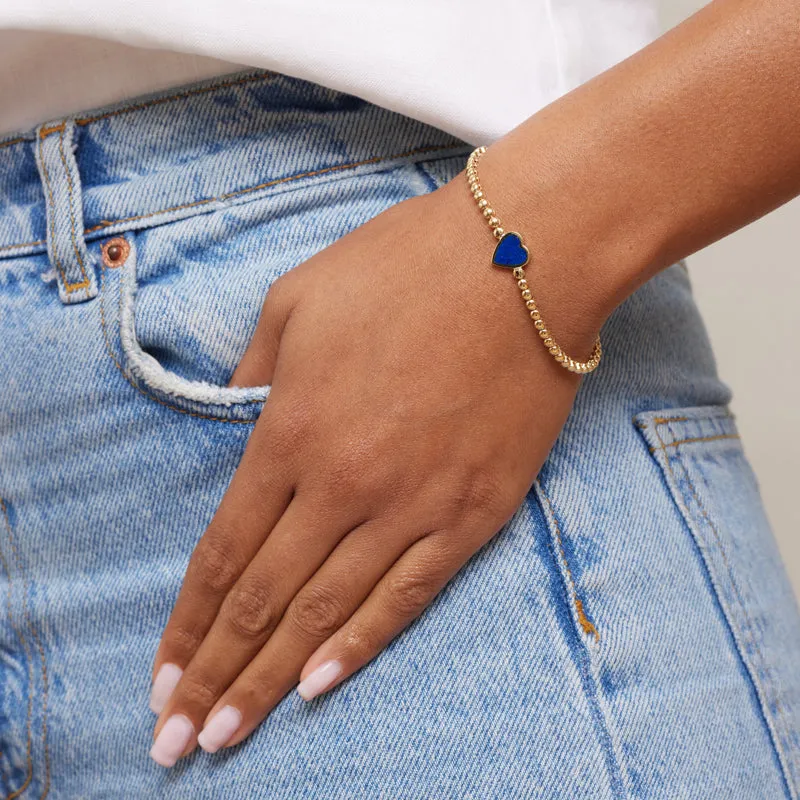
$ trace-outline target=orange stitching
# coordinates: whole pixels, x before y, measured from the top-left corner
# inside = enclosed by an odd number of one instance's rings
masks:
[[[49,745],[47,737],[47,717],[49,690],[49,682],[46,659],[44,649],[31,619],[28,607],[26,594],[23,590],[22,598],[23,610],[26,621],[39,651],[41,661],[43,686],[42,717],[42,736],[45,758],[45,771],[46,777],[44,790],[39,800],[44,800],[49,791],[51,777],[50,772],[50,762]],[[22,563],[14,538],[4,499],[0,497],[0,507],[14,555],[21,574],[23,574]]]
[[[452,149],[452,145],[443,145],[439,146],[429,146],[417,148],[397,154],[385,156],[377,156],[359,161],[328,167],[284,177],[239,190],[181,205],[171,207],[150,213],[112,220],[106,220],[84,231],[87,234],[118,224],[132,222],[197,206],[215,202],[229,200],[242,195],[284,183],[362,166],[411,156],[423,153],[448,149]]]
[[[162,97],[129,106],[92,117],[79,118],[75,120],[76,125],[84,126],[97,121],[172,101],[211,92],[221,88],[226,88],[247,83],[276,78],[278,74],[269,72],[256,75],[252,75],[233,80],[195,89],[166,97]]]
[[[85,288],[89,285],[88,281],[76,284],[70,284],[67,280],[65,272],[56,253],[55,238],[55,225],[53,217],[53,213],[49,213],[49,233],[51,241],[53,241],[53,259],[64,283],[66,293],[70,293],[79,289]],[[55,209],[55,202],[46,163],[45,155],[42,152],[40,143],[40,157],[42,166],[42,170],[48,195],[51,203],[51,209]]]
[[[668,443],[662,441],[660,435],[658,438],[662,445],[658,448],[649,447],[650,452],[653,453],[660,449],[664,450],[666,448],[688,443],[693,443],[711,441],[730,439],[740,439],[740,434],[722,434],[705,437],[692,437]]]
[[[655,424],[667,424],[671,422],[676,422],[687,421],[690,419],[685,416],[681,417],[656,417],[652,419]]]
[[[0,247],[0,251],[10,250],[15,249],[21,249],[27,247],[40,246],[38,245],[46,244],[46,240],[36,240],[34,241],[26,242],[18,244],[2,246]]]
[[[182,205],[170,207],[156,212],[128,217],[115,220],[104,220],[100,223],[84,231],[84,234],[88,234],[102,230],[113,225],[141,220],[162,214],[166,214],[185,209],[214,202],[221,198],[215,197],[192,202]]]
[[[20,143],[25,142],[26,138],[21,136],[4,142],[0,142],[0,149],[1,149]]]
[[[59,149],[61,161],[66,175],[69,200],[68,205],[71,224],[70,229],[70,233],[74,252],[80,268],[83,278],[83,284],[88,286],[90,282],[85,270],[83,259],[79,251],[76,240],[75,230],[76,226],[73,206],[74,204],[73,183],[71,174],[65,158],[63,146],[64,127],[62,126],[59,136]]]
[[[66,123],[63,120],[61,123],[48,127],[40,129],[39,136],[40,139],[44,139],[52,133],[57,132],[63,132]]]
[[[5,800],[13,800],[21,795],[31,783],[33,776],[32,747],[32,734],[31,730],[32,718],[32,709],[34,674],[31,655],[27,641],[14,623],[11,615],[12,601],[12,576],[4,555],[0,550],[0,560],[8,579],[7,602],[9,623],[17,637],[22,642],[28,664],[28,677],[29,681],[27,713],[26,718],[27,741],[26,749],[27,776],[22,786],[6,796]]]
[[[287,176],[225,194],[159,210],[159,211],[112,220],[103,220],[98,224],[84,230],[84,236],[115,225],[142,220],[165,214],[215,202],[233,199],[233,198],[284,183],[376,163],[398,159],[429,152],[452,149],[454,145],[438,145],[421,147],[400,153],[386,156],[377,156],[355,162],[328,167]],[[45,239],[32,242],[0,247],[0,251],[44,244]]]
[[[194,417],[218,422],[255,425],[256,420],[231,419],[197,413],[172,405],[145,391],[128,376],[113,351],[108,333],[104,307],[104,300],[106,283],[105,266],[101,261],[100,312],[102,330],[107,352],[116,367],[120,373],[130,385],[146,398],[174,411]]]
[[[577,593],[575,586],[574,578],[568,563],[563,545],[562,535],[554,509],[548,496],[539,481],[537,479],[536,483],[552,517],[558,547],[569,581],[569,588],[576,611],[579,623],[585,634],[590,635],[594,635],[595,639],[599,640],[599,634],[596,628],[586,615],[582,602]]]

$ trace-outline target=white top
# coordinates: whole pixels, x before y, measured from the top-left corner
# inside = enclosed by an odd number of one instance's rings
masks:
[[[56,117],[249,66],[267,68],[347,92],[438,127],[475,144],[491,142],[554,99],[646,45],[658,35],[657,0],[363,0],[55,0],[2,0],[0,7],[0,136]]]

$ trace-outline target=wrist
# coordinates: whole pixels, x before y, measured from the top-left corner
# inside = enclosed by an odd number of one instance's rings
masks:
[[[586,358],[602,325],[617,305],[650,276],[654,262],[656,237],[649,232],[645,209],[633,209],[614,186],[603,186],[602,159],[580,151],[577,146],[549,133],[547,123],[537,127],[535,118],[528,123],[524,138],[516,131],[491,146],[480,159],[479,180],[485,196],[505,230],[519,233],[530,254],[526,277],[535,298],[556,338],[575,358]],[[483,229],[488,264],[496,241],[469,190],[465,176],[461,175],[450,188],[463,195],[471,206],[474,224]]]
[[[624,296],[624,263],[610,246],[606,246],[593,222],[583,217],[585,224],[578,230],[571,214],[552,210],[559,205],[541,192],[524,192],[515,178],[520,172],[519,165],[509,164],[494,156],[495,145],[480,158],[479,179],[486,199],[500,218],[505,232],[514,231],[520,235],[531,256],[524,272],[527,282],[541,316],[556,342],[572,357],[583,362],[589,359],[602,324]],[[443,190],[443,199],[458,227],[459,248],[467,256],[463,261],[477,270],[469,282],[479,290],[492,295],[504,305],[503,314],[517,315],[526,308],[511,270],[492,265],[492,258],[497,241],[470,190],[465,175],[461,174]],[[529,318],[527,324],[533,334],[537,333]]]

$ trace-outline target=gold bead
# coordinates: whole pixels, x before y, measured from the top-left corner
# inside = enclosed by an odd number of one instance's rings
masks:
[[[485,198],[478,201],[478,208],[482,210],[488,206],[488,202]]]
[[[526,306],[529,310],[534,311],[536,311],[536,305],[534,300],[532,299],[531,299],[526,301]]]
[[[545,323],[540,319],[539,319],[535,321],[535,326],[537,330],[541,331],[545,329]]]
[[[503,228],[499,226],[493,230],[493,234],[498,240],[502,238],[505,234],[505,232]]]
[[[525,275],[524,270],[522,267],[516,267],[513,271],[513,276],[517,279],[524,279]]]
[[[534,309],[530,311],[530,313],[531,318],[535,321],[539,321],[540,319],[540,315],[538,311],[539,310]]]
[[[549,330],[548,332],[546,328],[542,328],[544,329],[539,330],[539,334],[542,339],[548,338],[550,335]]]
[[[527,281],[523,278],[518,280],[518,287],[522,290],[527,289],[528,287]]]
[[[492,216],[489,220],[489,225],[494,227],[499,225],[501,223],[500,222],[499,218]]]
[[[544,345],[549,349],[549,348],[553,347],[554,343],[553,338],[548,336],[548,337],[543,340]]]
[[[529,289],[524,289],[521,294],[522,294],[522,298],[527,301],[532,300],[532,294]]]
[[[492,208],[487,205],[483,210],[483,214],[487,219],[493,216],[494,212]]]
[[[476,200],[479,200],[484,196],[482,191],[480,189],[476,189],[473,191],[473,195]]]

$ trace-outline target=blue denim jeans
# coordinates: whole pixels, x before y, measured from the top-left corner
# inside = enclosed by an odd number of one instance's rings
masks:
[[[277,75],[253,72],[45,125],[0,143],[0,693],[0,798],[478,798],[797,798],[800,785],[800,624],[795,606],[691,291],[684,263],[676,264],[645,285],[613,314],[602,334],[607,353],[599,370],[584,379],[573,413],[524,503],[509,524],[467,564],[423,615],[372,663],[327,695],[307,704],[292,692],[245,743],[212,756],[199,750],[168,772],[147,757],[155,718],[147,708],[152,659],[192,551],[226,489],[269,389],[224,388],[247,344],[268,287],[277,277],[389,206],[447,183],[463,168],[470,147],[439,131],[337,92]]]

